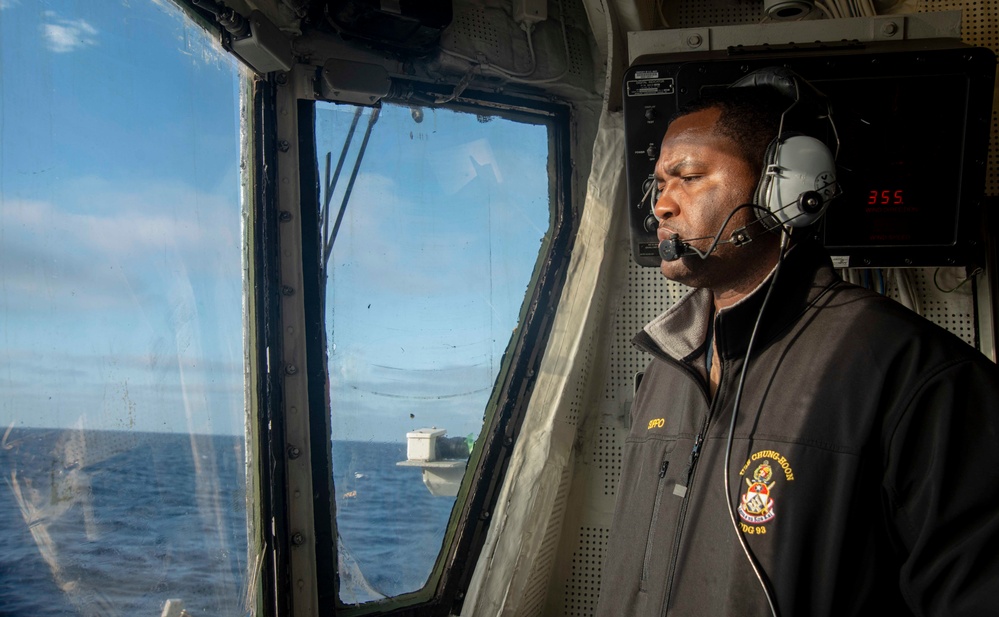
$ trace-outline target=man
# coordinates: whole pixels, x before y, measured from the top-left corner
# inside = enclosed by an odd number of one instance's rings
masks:
[[[756,88],[736,88],[684,110],[668,127],[655,169],[660,194],[655,205],[660,241],[677,235],[705,254],[712,239],[745,228],[753,238],[747,245],[720,244],[703,259],[693,250],[661,265],[664,276],[696,288],[636,336],[635,343],[653,356],[634,401],[612,533],[603,570],[598,615],[654,616],[999,615],[999,375],[994,364],[968,345],[889,299],[840,281],[822,249],[798,231],[786,251],[784,231],[762,232],[757,207],[738,207],[753,201],[767,144],[776,136],[786,101],[776,105]]]

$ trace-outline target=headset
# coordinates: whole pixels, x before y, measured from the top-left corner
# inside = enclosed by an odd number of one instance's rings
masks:
[[[810,84],[785,67],[768,67],[753,72],[731,84],[730,88],[753,87],[771,87],[792,101],[781,116],[778,134],[766,149],[760,179],[754,195],[754,203],[764,211],[771,229],[778,225],[793,228],[810,226],[820,218],[833,199],[839,194],[836,169],[839,140],[828,99]],[[790,115],[802,112],[812,118],[828,121],[836,146],[835,154],[822,140],[798,132],[786,130]]]
[[[766,232],[782,227],[786,229],[808,227],[817,222],[840,191],[837,180],[836,163],[839,147],[839,139],[828,98],[786,67],[767,67],[753,72],[730,84],[728,88],[771,87],[791,101],[781,114],[777,135],[766,148],[760,177],[751,203],[736,208],[713,237],[681,239],[676,233],[659,244],[659,256],[666,261],[673,261],[685,256],[696,256],[705,259],[721,244],[729,243],[740,246],[750,242],[757,233],[750,233],[746,227],[735,230],[729,240],[721,240],[721,235],[735,211],[745,207],[753,207],[759,214],[756,223]],[[822,120],[828,123],[836,148],[835,154],[822,140],[786,128],[793,123],[790,116],[804,115],[809,121]],[[653,214],[658,195],[655,182],[650,182],[643,200],[647,198]],[[703,251],[691,246],[690,241],[712,240],[708,249]]]

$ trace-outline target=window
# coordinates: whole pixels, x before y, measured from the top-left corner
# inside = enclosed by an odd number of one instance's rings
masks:
[[[548,265],[558,222],[554,122],[546,116],[463,108],[450,109],[387,103],[376,109],[317,102],[315,124],[322,234],[325,238],[325,312],[340,590],[338,602],[354,606],[407,594],[425,598],[432,591],[457,525],[483,445],[496,430],[500,389],[510,368],[514,345],[525,337],[525,310],[536,297],[536,278]]]
[[[245,487],[240,169],[240,100],[246,78],[233,59],[172,3],[150,0],[88,3],[0,1],[0,380],[0,476],[0,602],[6,615],[161,615],[168,602],[195,615],[246,615],[248,549]]]

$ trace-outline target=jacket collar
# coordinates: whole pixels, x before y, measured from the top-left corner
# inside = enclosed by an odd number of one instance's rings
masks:
[[[744,356],[756,320],[776,271],[777,275],[774,290],[766,306],[754,347],[759,348],[790,325],[812,303],[840,281],[823,249],[813,242],[805,241],[792,248],[787,254],[779,269],[771,272],[755,290],[737,303],[718,312],[715,318],[717,350],[722,359]],[[688,363],[704,353],[709,322],[712,314],[712,296],[708,289],[694,289],[667,311],[645,326],[634,341],[637,346],[656,355],[665,356]]]

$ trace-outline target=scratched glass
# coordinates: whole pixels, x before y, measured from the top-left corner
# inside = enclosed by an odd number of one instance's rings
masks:
[[[89,615],[114,616],[199,615],[246,615],[247,521],[245,497],[240,166],[240,103],[246,76],[219,44],[175,6],[163,0],[134,0],[111,2],[0,2],[0,402],[0,613],[39,616]]]
[[[456,495],[503,366],[504,353],[518,334],[518,323],[532,275],[546,244],[551,220],[550,135],[547,125],[446,109],[385,105],[379,110],[318,103],[316,115],[317,150],[326,243],[329,248],[325,310],[340,573],[340,600],[348,605],[370,602],[424,589],[446,540]]]

